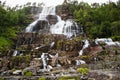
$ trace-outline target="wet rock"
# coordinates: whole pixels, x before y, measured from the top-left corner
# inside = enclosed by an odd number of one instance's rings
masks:
[[[34,67],[26,67],[23,71],[22,75],[25,75],[25,72],[32,72],[32,75],[37,75],[37,71],[38,69]]]
[[[2,68],[0,69],[4,71],[10,69],[10,62],[7,57],[3,57],[1,61],[1,66]]]
[[[34,28],[33,26],[33,31],[39,32],[37,31],[42,32],[43,32],[45,28],[45,30],[47,30],[48,22],[43,20],[44,21],[39,20],[35,26]]]
[[[12,75],[12,71],[10,70],[6,71],[2,71],[2,73],[0,75],[3,76],[11,76]]]
[[[35,58],[30,62],[30,66],[35,68],[39,68],[43,65],[42,64],[41,58]]]
[[[15,70],[15,72],[14,70],[12,74],[15,75],[20,75],[18,76],[22,75],[22,70]]]
[[[55,15],[48,15],[47,18],[50,25],[55,24],[56,24],[58,20],[57,21],[57,16]]]

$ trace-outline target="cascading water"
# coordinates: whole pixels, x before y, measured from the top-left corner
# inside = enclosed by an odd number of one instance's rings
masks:
[[[25,32],[33,32],[33,27],[35,27],[35,26],[39,20],[43,21],[43,20],[47,21],[46,17],[49,15],[55,15],[55,8],[53,7],[44,7],[42,11],[39,15],[39,19],[38,19],[30,24],[29,25],[25,30]]]
[[[82,48],[79,52],[79,56],[83,55],[83,50],[87,48],[88,46],[89,48],[89,44],[90,45],[88,40],[84,40],[84,42],[83,40],[84,44]],[[76,65],[85,64],[85,61],[81,60],[76,60]]]
[[[62,20],[61,16],[57,15],[56,12],[56,8],[54,7],[44,7],[42,11],[39,15],[39,18],[28,26],[25,31],[26,32],[31,32],[29,33],[34,32],[36,31],[34,29],[38,23],[39,22],[40,22],[44,21],[48,23],[47,25],[47,29],[49,29],[49,32],[52,34],[56,34],[65,35],[67,38],[76,37],[78,33],[83,33],[83,31],[80,32],[79,29],[83,30],[82,29],[81,27],[80,29],[76,22],[72,19],[70,17],[70,19],[68,18],[64,20]],[[48,67],[47,61],[48,57],[45,55],[47,55],[46,53],[42,53],[41,57],[43,64],[43,69],[48,69],[49,65]],[[53,60],[54,67],[55,66],[57,67],[60,66],[62,65],[59,65],[57,60],[58,56],[58,54],[54,55],[56,56],[50,55],[49,55],[51,58],[56,60],[55,64]],[[82,50],[78,53],[82,55],[83,51],[83,48],[84,50],[87,46],[88,48],[89,43],[86,39],[85,42],[85,44],[82,49]],[[86,61],[80,60],[76,60],[76,65],[84,64],[85,62]],[[39,30],[40,33],[40,30],[44,30],[46,26],[45,26],[40,23],[39,25],[41,25],[36,27],[38,27],[42,26],[44,28],[40,29]],[[53,42],[50,44],[50,48],[52,48],[54,46],[55,42]],[[39,49],[39,47],[36,47],[36,49]]]
[[[86,62],[82,60],[76,60],[76,65],[85,64]]]
[[[80,50],[79,55],[81,56],[83,54],[83,50],[87,48],[88,46],[89,48],[89,44],[90,45],[88,40],[84,40],[84,44],[82,49]]]
[[[19,54],[18,50],[16,50],[13,52],[13,56],[17,56],[18,52]]]
[[[47,27],[49,28],[49,32],[52,34],[62,34],[68,37],[69,38],[73,36],[76,36],[79,31],[77,23],[72,20],[73,19],[62,20],[60,16],[58,15],[56,15],[56,8],[54,7],[44,7],[42,11],[39,15],[39,19],[38,19],[32,23],[26,28],[25,32],[34,32],[33,29],[37,23],[39,21],[43,21],[43,20],[48,22],[48,26]],[[50,24],[49,19],[48,21],[47,16],[49,16],[50,15],[55,16],[57,19],[55,24]],[[43,25],[42,27],[44,27]]]
[[[47,69],[47,65],[48,67],[47,62],[48,58],[47,53],[42,53],[41,57],[43,64],[43,69]]]

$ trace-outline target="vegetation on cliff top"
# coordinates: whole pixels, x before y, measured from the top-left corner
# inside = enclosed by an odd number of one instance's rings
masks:
[[[68,6],[69,13],[72,14],[76,22],[77,22],[83,26],[84,28],[85,33],[91,38],[104,37],[111,37],[115,40],[116,40],[120,41],[120,7],[120,3],[115,3],[111,2],[106,4],[107,3],[105,3],[101,5],[97,3],[90,5],[87,3],[82,2],[78,3],[77,1],[70,3],[66,4],[66,6]],[[33,18],[32,17],[33,12],[32,14],[30,11],[32,9],[30,5],[29,7],[29,4],[27,4],[23,6],[18,6],[11,8],[6,6],[4,2],[1,2],[0,5],[0,50],[3,50],[10,47],[15,40],[16,36],[16,33],[23,30],[28,24],[32,22]],[[37,6],[34,3],[33,7]],[[40,4],[39,7],[41,7]]]

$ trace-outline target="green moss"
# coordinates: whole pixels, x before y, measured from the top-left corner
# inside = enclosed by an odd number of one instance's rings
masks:
[[[80,42],[79,41],[83,40],[83,37],[81,36],[80,37],[76,37],[75,36],[74,41]]]
[[[84,55],[80,57],[83,59],[85,59],[89,57],[85,55]]]
[[[46,80],[43,76],[42,78],[38,78],[38,80]]]
[[[0,37],[0,50],[2,50],[10,47],[11,43],[10,40],[6,39],[8,38]]]
[[[88,68],[78,68],[77,71],[81,74],[85,75],[88,74],[88,70],[89,72]]]
[[[4,78],[0,78],[0,80],[4,80]]]
[[[79,77],[73,76],[74,77],[68,76],[62,76],[64,77],[60,77],[59,80],[79,80]]]
[[[33,76],[33,73],[30,71],[23,71],[25,77],[26,76]]]
[[[62,47],[63,40],[61,40],[57,42],[57,48],[59,49],[63,48]]]
[[[25,63],[26,68],[28,65],[29,65],[31,57],[30,55],[25,55],[27,56],[15,56],[11,58],[11,67],[14,68],[18,69],[21,65],[23,63]],[[19,67],[18,68],[18,66],[19,66]]]

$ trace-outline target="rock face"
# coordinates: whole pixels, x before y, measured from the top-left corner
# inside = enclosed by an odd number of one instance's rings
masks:
[[[55,24],[56,24],[58,20],[57,21],[57,16],[55,15],[48,15],[47,18],[50,25]]]
[[[44,20],[41,21],[40,19],[36,24],[34,28],[33,26],[33,33],[34,31],[39,32],[41,30],[42,33],[42,30],[46,30],[47,32],[48,28],[47,29],[48,25],[48,22]]]
[[[48,53],[47,57],[48,55],[47,65],[50,65],[52,67],[62,66],[69,65],[74,65],[71,63],[73,59],[74,60],[75,57],[78,57],[78,52],[80,48],[81,47],[82,47],[81,41],[81,37],[76,37],[71,39],[71,40],[66,38],[64,35],[56,35],[48,34],[28,33],[19,33],[17,40],[17,43],[15,51],[17,52],[16,55],[12,55],[14,54],[14,50],[12,48],[11,55],[8,56],[12,57],[8,60],[8,58],[4,58],[0,61],[1,63],[0,67],[5,68],[4,70],[8,69],[13,68],[20,69],[24,69],[26,67],[32,67],[42,69],[43,65],[42,61],[41,56],[43,52]],[[9,67],[10,65],[10,68]]]

